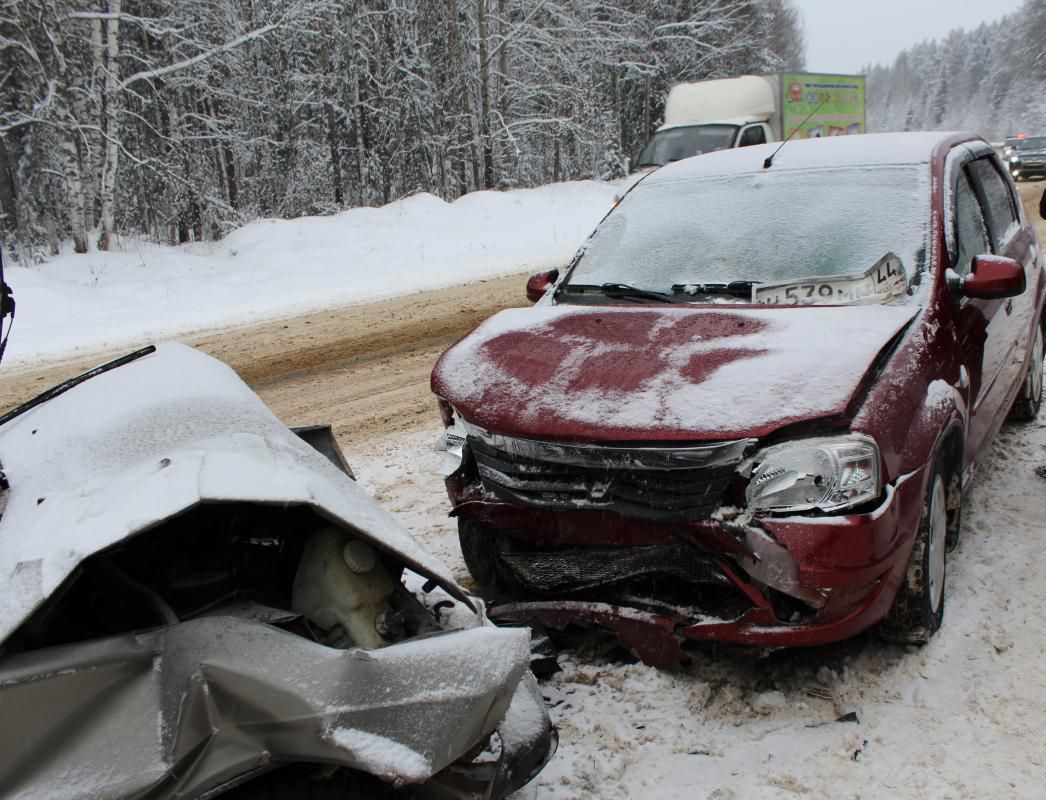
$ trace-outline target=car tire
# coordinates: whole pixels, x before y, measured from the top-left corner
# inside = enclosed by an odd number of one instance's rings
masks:
[[[485,595],[496,590],[498,582],[497,557],[498,552],[496,535],[491,531],[474,520],[458,518],[459,543],[464,561],[480,593]]]
[[[925,644],[940,627],[945,606],[946,556],[948,533],[947,491],[949,476],[939,463],[935,464],[929,479],[918,530],[902,583],[891,608],[879,627],[879,634],[889,641],[912,644]]]
[[[475,584],[475,590],[486,600],[491,603],[508,602],[519,598],[524,592],[524,588],[504,567],[501,562],[501,554],[509,545],[500,538],[498,532],[473,520],[458,519],[459,541],[464,561]]]
[[[962,472],[961,465],[949,470],[950,477],[946,487],[946,493],[948,508],[948,522],[946,543],[948,552],[954,551],[957,547],[960,539],[962,515]]]
[[[1020,391],[1011,409],[1009,416],[1011,420],[1027,422],[1035,419],[1038,414],[1042,402],[1043,382],[1043,371],[1044,343],[1043,330],[1040,324],[1036,329],[1036,336],[1033,344],[1032,359]]]

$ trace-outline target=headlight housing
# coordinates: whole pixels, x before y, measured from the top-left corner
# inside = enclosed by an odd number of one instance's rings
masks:
[[[1011,163],[1015,163],[1019,162],[1020,159],[1018,155],[1012,155],[1008,158]]]
[[[745,472],[750,471],[750,479],[746,492],[749,509],[794,512],[812,510],[832,512],[856,506],[878,497],[881,493],[879,448],[871,438],[858,435],[797,440],[765,448],[754,455],[745,466]]]
[[[451,406],[447,404],[448,413],[443,417],[446,424],[449,416],[449,423],[435,445],[435,452],[442,454],[440,473],[445,477],[449,476],[460,468],[463,458],[463,451],[468,434],[462,420],[454,412]],[[442,415],[444,401],[441,400],[441,413]]]

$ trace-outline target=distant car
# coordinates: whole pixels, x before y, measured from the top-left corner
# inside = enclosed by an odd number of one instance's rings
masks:
[[[1006,137],[1002,145],[1002,157],[1007,158],[1013,153],[1018,143],[1025,137],[1023,134],[1018,136],[1012,136]]]
[[[431,376],[446,428],[447,486],[469,571],[494,601],[492,618],[557,627],[579,622],[609,629],[651,664],[683,661],[686,640],[717,640],[763,646],[815,645],[845,638],[876,625],[889,639],[925,643],[942,622],[947,550],[958,542],[962,494],[1006,417],[1035,418],[1042,398],[1044,273],[1039,246],[1005,168],[988,144],[972,135],[911,133],[788,142],[767,167],[776,145],[716,153],[666,166],[643,181],[605,218],[562,276],[554,271],[533,276],[527,291],[538,307],[501,312],[442,355]]]
[[[1011,175],[1015,180],[1026,179],[1033,177],[1046,177],[1046,136],[1034,136],[1017,140],[1014,148],[1008,156],[1008,163]]]

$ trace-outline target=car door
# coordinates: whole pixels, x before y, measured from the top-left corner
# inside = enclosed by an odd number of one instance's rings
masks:
[[[969,382],[969,411],[968,454],[973,461],[991,433],[991,422],[996,416],[1002,400],[991,392],[1001,367],[1003,337],[998,336],[1000,322],[994,318],[1002,310],[1000,301],[966,298],[955,292],[954,301],[958,306],[956,318],[957,336]],[[956,249],[951,267],[961,280],[970,274],[972,261],[975,256],[992,252],[988,229],[979,197],[964,166],[956,170],[953,190],[954,228]]]
[[[1032,293],[1027,291],[1017,297],[995,300],[963,299],[961,313],[971,333],[983,324],[984,337],[980,386],[971,408],[971,443],[976,454],[990,441],[1008,414],[1013,388],[1021,378],[1033,306]],[[957,240],[965,234],[969,246],[986,234],[988,252],[1012,258],[1023,265],[1026,275],[1034,275],[1036,255],[1033,239],[1017,207],[1017,200],[1001,173],[994,157],[988,155],[970,160],[964,167],[956,191],[957,226]],[[974,252],[962,251],[965,262],[958,265],[967,271]],[[970,199],[975,199],[981,216],[979,225]],[[960,220],[960,202],[965,206]]]

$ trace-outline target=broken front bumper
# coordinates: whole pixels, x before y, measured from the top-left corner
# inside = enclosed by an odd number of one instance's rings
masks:
[[[438,788],[440,797],[503,797],[531,779],[555,752],[556,738],[541,697],[529,673],[529,639],[526,631],[482,627],[421,637],[375,651],[331,649],[270,626],[235,617],[202,618],[151,631],[13,655],[0,662],[0,795],[58,798],[210,796],[252,774],[284,762],[308,762],[358,769],[397,784],[426,782]],[[500,758],[483,765],[458,761],[497,729],[501,743]]]
[[[473,502],[457,506],[455,514],[520,539],[531,538],[568,547],[606,547],[687,546],[703,553],[724,580],[743,596],[747,609],[728,617],[711,609],[667,611],[668,603],[651,602],[649,607],[554,597],[535,602],[505,604],[487,609],[491,619],[504,623],[536,623],[559,629],[573,623],[587,623],[610,631],[648,663],[666,667],[688,661],[682,646],[688,640],[709,640],[768,647],[813,646],[845,639],[874,625],[886,615],[904,575],[925,492],[926,469],[906,475],[887,487],[881,504],[869,513],[831,516],[764,517],[752,520],[708,520],[679,525],[662,525],[589,511],[553,512],[497,503]]]

